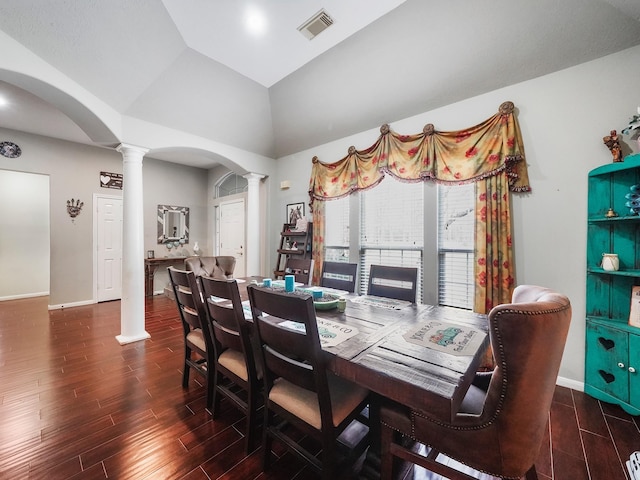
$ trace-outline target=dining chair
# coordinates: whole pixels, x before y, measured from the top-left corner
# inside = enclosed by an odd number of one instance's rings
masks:
[[[370,295],[383,297],[415,303],[416,299],[417,280],[418,268],[388,266],[382,265],[371,265],[370,269],[368,287],[368,294]]]
[[[388,480],[392,478],[393,456],[414,463],[433,472],[454,480],[475,478],[435,460],[440,453],[476,470],[501,478],[520,478],[525,475],[528,480],[537,479],[535,462],[546,431],[550,407],[571,319],[571,306],[568,297],[543,287],[523,285],[513,290],[512,303],[495,306],[489,313],[489,335],[497,365],[492,372],[478,374],[463,400],[459,412],[452,418],[437,418],[429,413],[429,404],[420,410],[413,410],[393,402],[384,401],[380,413],[382,426],[381,479]],[[432,448],[427,456],[419,455],[403,442],[407,437]]]
[[[194,273],[190,271],[179,270],[172,266],[167,268],[183,329],[185,347],[182,388],[188,388],[190,372],[191,368],[204,378],[206,383],[206,403],[207,409],[211,410],[213,399],[213,379],[209,372],[215,361],[213,354],[214,350],[211,333],[206,319],[206,315]]]
[[[322,271],[321,275],[320,286],[341,290],[345,290],[352,293],[355,291],[357,271],[357,263],[338,262],[324,261],[322,265]]]
[[[247,453],[252,452],[256,446],[258,411],[261,406],[261,371],[256,365],[251,339],[251,322],[245,319],[237,282],[236,280],[224,280],[207,277],[197,277],[196,280],[204,298],[207,320],[213,336],[214,360],[210,373],[213,378],[213,399],[211,413],[214,419],[219,415],[221,395],[225,397],[236,407],[246,415],[247,421],[245,436],[245,448]]]
[[[320,340],[312,296],[286,293],[249,284],[247,288],[259,345],[260,358],[264,369],[265,413],[263,437],[263,465],[265,472],[270,466],[272,439],[277,439],[320,472],[323,479],[332,479],[344,468],[359,458],[368,445],[368,428],[362,427],[365,433],[355,445],[347,446],[337,441],[340,434],[355,420],[362,420],[360,414],[368,403],[369,391],[328,371]],[[296,436],[290,434],[290,426],[321,442],[321,460],[315,457]]]
[[[185,259],[185,270],[194,272],[196,276],[204,276],[222,279],[232,279],[236,263],[236,258],[232,256],[192,256]]]
[[[310,258],[302,258],[288,257],[285,262],[285,267],[284,269],[285,275],[293,274],[295,277],[295,281],[309,286],[313,270],[314,261]]]

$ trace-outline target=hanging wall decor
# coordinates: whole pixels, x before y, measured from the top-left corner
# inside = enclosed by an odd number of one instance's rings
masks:
[[[5,142],[0,142],[0,155],[4,156],[8,158],[16,158],[21,155],[21,151],[20,147],[16,144],[8,141],[3,141]]]
[[[72,220],[73,223],[75,219],[75,217],[79,215],[84,204],[84,203],[79,200],[81,199],[76,200],[72,198],[71,200],[67,200],[67,211]]]

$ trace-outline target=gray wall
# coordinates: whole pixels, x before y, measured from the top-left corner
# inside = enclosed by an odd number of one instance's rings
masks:
[[[122,155],[112,150],[88,146],[10,130],[0,129],[0,138],[16,143],[22,148],[22,155],[16,159],[10,159],[0,156],[0,169],[11,170],[49,175],[50,187],[50,295],[49,304],[55,306],[93,302],[93,194],[98,193],[108,195],[122,195],[120,190],[102,188],[99,183],[100,171],[122,173]],[[157,205],[161,203],[171,203],[190,207],[191,238],[199,240],[202,246],[206,247],[206,200],[207,176],[204,170],[146,158],[143,162],[144,202],[144,234],[145,250],[153,249],[160,253],[156,238],[157,225],[156,221]],[[72,198],[84,201],[84,207],[73,223],[66,210],[66,201]],[[162,285],[164,273],[159,272],[158,285]],[[10,253],[2,251],[0,254],[3,258]]]

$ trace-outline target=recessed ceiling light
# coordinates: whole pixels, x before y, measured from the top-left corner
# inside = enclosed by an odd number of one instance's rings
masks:
[[[264,33],[267,28],[267,21],[266,17],[262,11],[255,7],[252,6],[247,8],[245,16],[245,24],[247,29],[251,34],[260,35]]]
[[[9,104],[8,100],[4,97],[0,95],[0,108],[2,108],[8,106]]]

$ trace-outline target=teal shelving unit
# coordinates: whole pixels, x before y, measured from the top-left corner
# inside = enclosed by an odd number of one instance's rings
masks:
[[[588,227],[587,252],[585,392],[598,399],[619,405],[631,415],[640,415],[640,328],[629,325],[632,286],[640,285],[640,216],[631,214],[625,203],[629,200],[625,197],[632,185],[640,184],[640,153],[625,158],[623,162],[613,163],[596,168],[589,173],[588,186]],[[606,271],[600,267],[603,253],[616,253],[619,258],[620,267],[618,271]],[[605,217],[610,207],[617,213],[618,217]]]

